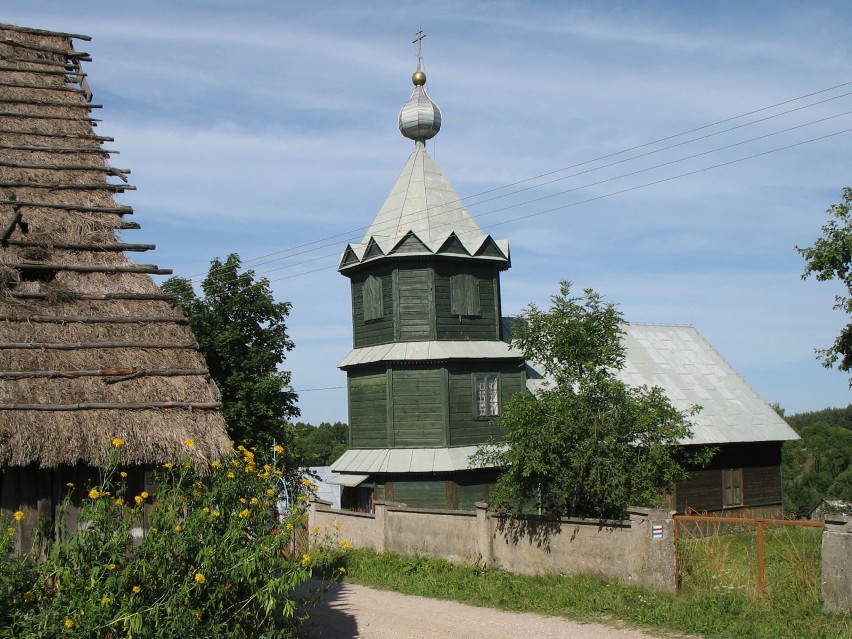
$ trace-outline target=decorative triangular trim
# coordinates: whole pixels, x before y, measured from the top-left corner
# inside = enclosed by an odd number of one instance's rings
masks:
[[[508,259],[508,258],[502,251],[490,235],[488,235],[474,255],[476,256],[493,257]]]
[[[363,257],[364,260],[383,256],[386,255],[374,238],[371,237],[367,245],[367,247]]]
[[[349,244],[347,246],[342,255],[338,269],[339,270],[358,263],[360,262],[355,252]]]
[[[459,254],[469,256],[470,254],[453,231],[436,252],[437,254],[448,253]]]
[[[433,253],[418,237],[413,231],[408,231],[403,237],[394,247],[389,253]]]

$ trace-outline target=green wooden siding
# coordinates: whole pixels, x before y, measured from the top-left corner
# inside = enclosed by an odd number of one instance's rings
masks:
[[[354,372],[350,372],[348,377],[349,397],[350,432],[350,446],[356,448],[382,448],[389,446],[387,431],[387,377],[384,372],[367,374]]]
[[[476,265],[461,265],[455,262],[447,264],[435,264],[435,311],[437,340],[499,340],[499,314],[498,272],[496,268]],[[452,278],[460,275],[468,275],[476,280],[479,286],[470,286],[473,294],[478,288],[479,304],[477,316],[460,315],[454,311],[452,304],[453,298]]]
[[[455,493],[454,508],[460,510],[475,510],[475,503],[480,502],[487,501],[492,491],[497,478],[497,471],[490,471],[480,471],[456,475],[454,483]]]
[[[495,426],[492,420],[476,419],[474,415],[473,376],[478,373],[499,373],[501,412],[512,395],[525,389],[525,373],[519,362],[504,361],[491,363],[476,362],[476,370],[453,364],[449,372],[449,382],[448,395],[449,399],[450,445],[454,446],[484,443],[491,437],[502,435],[501,431]]]
[[[431,269],[425,268],[418,269],[401,269],[397,271],[397,301],[399,321],[399,341],[426,341],[433,338],[433,307],[432,274]]]
[[[364,286],[367,275],[362,275],[352,280],[352,303],[353,337],[354,347],[358,348],[392,342],[394,337],[393,298],[393,291],[392,276],[390,271],[373,275],[381,282],[382,301],[381,318],[370,320],[365,320],[364,294]]]
[[[427,369],[423,370],[394,370],[392,383],[393,393],[393,446],[398,447],[437,446],[445,445],[444,406],[446,396],[443,371],[439,369]]]
[[[451,507],[448,498],[448,482],[441,479],[394,479],[386,484],[386,494],[391,494],[390,500],[403,503],[412,508],[433,508],[446,509]]]

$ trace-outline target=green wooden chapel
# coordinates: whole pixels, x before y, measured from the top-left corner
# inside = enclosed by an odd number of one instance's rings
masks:
[[[353,349],[339,365],[347,374],[351,448],[331,466],[344,486],[342,507],[367,510],[372,498],[402,502],[411,507],[473,509],[475,502],[485,499],[496,477],[496,469],[473,467],[468,458],[497,431],[493,421],[511,395],[525,389],[525,366],[522,358],[504,339],[501,318],[500,273],[510,267],[509,244],[484,234],[427,151],[424,143],[440,131],[442,113],[425,92],[426,77],[419,65],[412,78],[415,89],[398,116],[400,133],[414,142],[414,150],[361,242],[347,245],[338,268],[351,281]]]

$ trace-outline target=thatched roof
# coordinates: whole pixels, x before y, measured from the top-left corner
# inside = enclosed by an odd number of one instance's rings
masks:
[[[133,263],[125,253],[148,251],[155,246],[122,242],[120,232],[140,227],[126,219],[134,210],[116,203],[113,195],[134,188],[126,183],[129,170],[112,167],[103,144],[113,139],[95,135],[90,91],[79,62],[90,60],[88,54],[75,51],[71,40],[89,37],[0,25],[0,466],[21,466],[33,463],[45,467],[82,462],[95,463],[110,450],[112,438],[124,439],[123,457],[127,463],[159,463],[187,453],[184,440],[193,439],[192,457],[199,466],[230,450],[215,386],[185,318],[149,275],[171,273],[154,265]]]

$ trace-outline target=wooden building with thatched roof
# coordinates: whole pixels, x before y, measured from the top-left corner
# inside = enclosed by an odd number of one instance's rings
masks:
[[[121,232],[140,228],[128,219],[133,208],[115,203],[114,195],[135,188],[127,184],[128,170],[110,165],[111,151],[101,146],[113,139],[96,135],[91,92],[80,62],[90,60],[88,54],[74,50],[72,39],[90,40],[85,36],[0,25],[0,470],[0,517],[21,510],[33,522],[37,515],[49,521],[68,481],[84,485],[87,472],[109,454],[113,438],[123,439],[122,462],[134,468],[140,485],[144,467],[187,455],[201,468],[230,449],[216,389],[187,321],[149,276],[171,271],[131,261],[126,253],[152,250],[154,245],[123,242]],[[190,450],[183,445],[188,438],[196,442]]]

